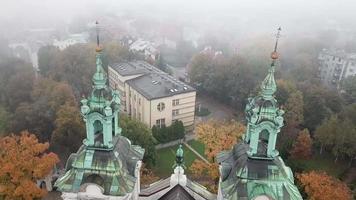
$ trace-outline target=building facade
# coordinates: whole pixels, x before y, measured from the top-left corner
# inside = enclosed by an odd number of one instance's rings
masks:
[[[277,43],[275,49],[271,56],[273,60],[269,70],[268,74],[262,83],[260,92],[258,96],[248,99],[249,103],[246,106],[245,113],[246,111],[247,128],[243,137],[243,141],[235,145],[232,150],[223,152],[218,155],[217,159],[220,166],[220,177],[218,195],[218,200],[302,200],[302,197],[294,183],[294,177],[290,168],[286,166],[275,147],[278,133],[283,125],[283,117],[284,111],[279,108],[274,95],[277,89],[274,77],[275,65],[275,60],[279,57],[276,51]]]
[[[321,80],[324,85],[331,88],[339,89],[342,82],[346,77],[356,75],[356,53],[347,53],[343,51],[340,51],[323,49],[320,53],[318,57],[319,63],[319,71]]]
[[[195,89],[176,79],[164,72],[144,61],[133,61],[129,62],[124,62],[108,66],[109,80],[110,87],[117,89],[121,95],[121,110],[127,113],[130,117],[146,124],[150,127],[155,125],[159,127],[171,125],[173,121],[177,120],[182,121],[185,127],[191,127],[194,125],[195,113],[196,93]]]
[[[144,153],[144,149],[135,145],[131,145],[130,140],[121,135],[121,129],[119,126],[120,99],[118,91],[111,89],[107,84],[107,75],[102,66],[100,48],[98,47],[98,52],[96,60],[96,71],[93,77],[93,89],[90,97],[82,99],[81,113],[86,126],[86,137],[83,142],[83,144],[76,153],[71,154],[66,163],[65,173],[56,181],[55,186],[62,194],[63,200],[84,200],[88,199],[107,200],[137,200],[140,190],[140,173],[141,163]]]

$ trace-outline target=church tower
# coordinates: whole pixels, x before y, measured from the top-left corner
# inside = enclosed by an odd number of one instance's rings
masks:
[[[218,195],[218,199],[239,200],[301,200],[302,198],[297,188],[294,184],[294,178],[291,169],[285,165],[277,150],[275,149],[277,137],[283,124],[283,117],[284,111],[278,107],[277,101],[274,96],[277,88],[274,76],[276,62],[278,58],[277,48],[281,30],[279,27],[276,37],[277,37],[274,49],[271,55],[272,62],[268,70],[268,74],[262,82],[259,93],[256,97],[248,99],[248,103],[245,110],[247,123],[247,128],[241,143],[235,145],[231,151],[221,152],[217,159],[220,165],[220,178]]]
[[[96,65],[96,71],[92,78],[93,84],[93,89],[89,97],[81,100],[81,113],[86,126],[86,137],[83,142],[77,153],[71,154],[67,162],[65,170],[65,174],[56,181],[55,186],[63,193],[62,198],[67,199],[109,199],[138,199],[140,180],[139,173],[144,152],[142,148],[131,144],[130,140],[125,137],[121,136],[121,129],[119,125],[120,98],[117,90],[112,91],[107,84],[107,75],[103,68],[101,59],[102,49],[99,42],[99,35],[97,32]]]

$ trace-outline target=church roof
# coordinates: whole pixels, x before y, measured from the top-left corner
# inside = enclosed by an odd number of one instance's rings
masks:
[[[95,183],[103,187],[105,195],[123,195],[132,191],[137,180],[135,176],[135,171],[136,163],[143,158],[144,151],[140,146],[131,145],[130,141],[125,137],[121,136],[114,137],[114,148],[110,151],[90,148],[84,145],[79,149],[77,153],[71,155],[67,162],[66,174],[57,181],[55,186],[60,188],[61,191],[70,192],[78,192],[81,185],[82,185],[88,182]]]
[[[157,200],[195,200],[195,198],[190,195],[181,185],[178,184],[175,186],[161,197]]]
[[[274,158],[273,160],[265,159],[254,159],[249,157],[247,153],[249,146],[245,143],[239,143],[234,146],[232,150],[223,152],[218,155],[217,160],[221,165],[221,187],[224,198],[233,200],[244,199],[252,199],[259,195],[266,195],[276,200],[281,199],[285,200],[292,199],[302,199],[294,183],[293,175],[289,167],[285,166],[284,162],[279,156]],[[278,185],[282,185],[282,187],[278,187]]]
[[[174,187],[171,187],[170,182],[170,178],[167,178],[156,182],[152,184],[148,187],[143,189],[144,188],[141,189],[140,194],[140,199],[152,199],[151,197],[155,196],[156,198],[157,193],[163,193],[157,198],[162,199],[160,198],[165,199],[163,196],[170,192],[170,196],[166,196],[166,199],[169,199],[168,197],[171,197],[182,189],[189,193],[193,198],[195,200],[214,200],[216,199],[216,195],[211,193],[207,191],[205,187],[199,184],[188,179],[187,178],[187,182],[185,186],[183,186],[179,184],[175,185]],[[181,187],[179,190],[175,189],[174,188],[178,185]],[[171,190],[175,190],[172,193]]]

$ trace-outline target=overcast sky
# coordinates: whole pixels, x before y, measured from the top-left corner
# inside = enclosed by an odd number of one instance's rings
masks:
[[[119,14],[125,11],[137,15],[150,15],[167,19],[178,19],[187,22],[191,21],[201,22],[203,26],[212,26],[218,29],[226,27],[231,28],[240,28],[249,29],[254,31],[270,29],[270,27],[282,26],[285,30],[301,32],[313,31],[312,29],[330,28],[355,30],[356,26],[356,0],[1,0],[0,13],[0,21],[3,25],[0,29],[6,29],[6,26],[26,25],[43,24],[42,22],[50,21],[49,26],[55,21],[67,23],[70,19],[83,15],[89,15],[100,18],[103,13],[112,13]]]

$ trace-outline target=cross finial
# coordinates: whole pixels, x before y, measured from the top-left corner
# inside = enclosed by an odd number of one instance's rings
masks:
[[[278,43],[278,41],[281,36],[280,32],[282,32],[280,31],[282,30],[280,26],[277,30],[276,39],[276,41],[274,51],[275,53],[277,51]]]
[[[96,26],[96,33],[97,39],[96,37],[97,41],[97,45],[96,50],[97,52],[101,52],[102,48],[100,45],[99,34],[100,29],[99,28],[99,22],[97,21],[95,22]]]
[[[278,41],[281,36],[280,32],[282,32],[280,31],[282,30],[280,26],[277,30],[276,39],[274,50],[271,55],[271,58],[274,60],[278,59],[278,55],[277,51],[278,45]]]

